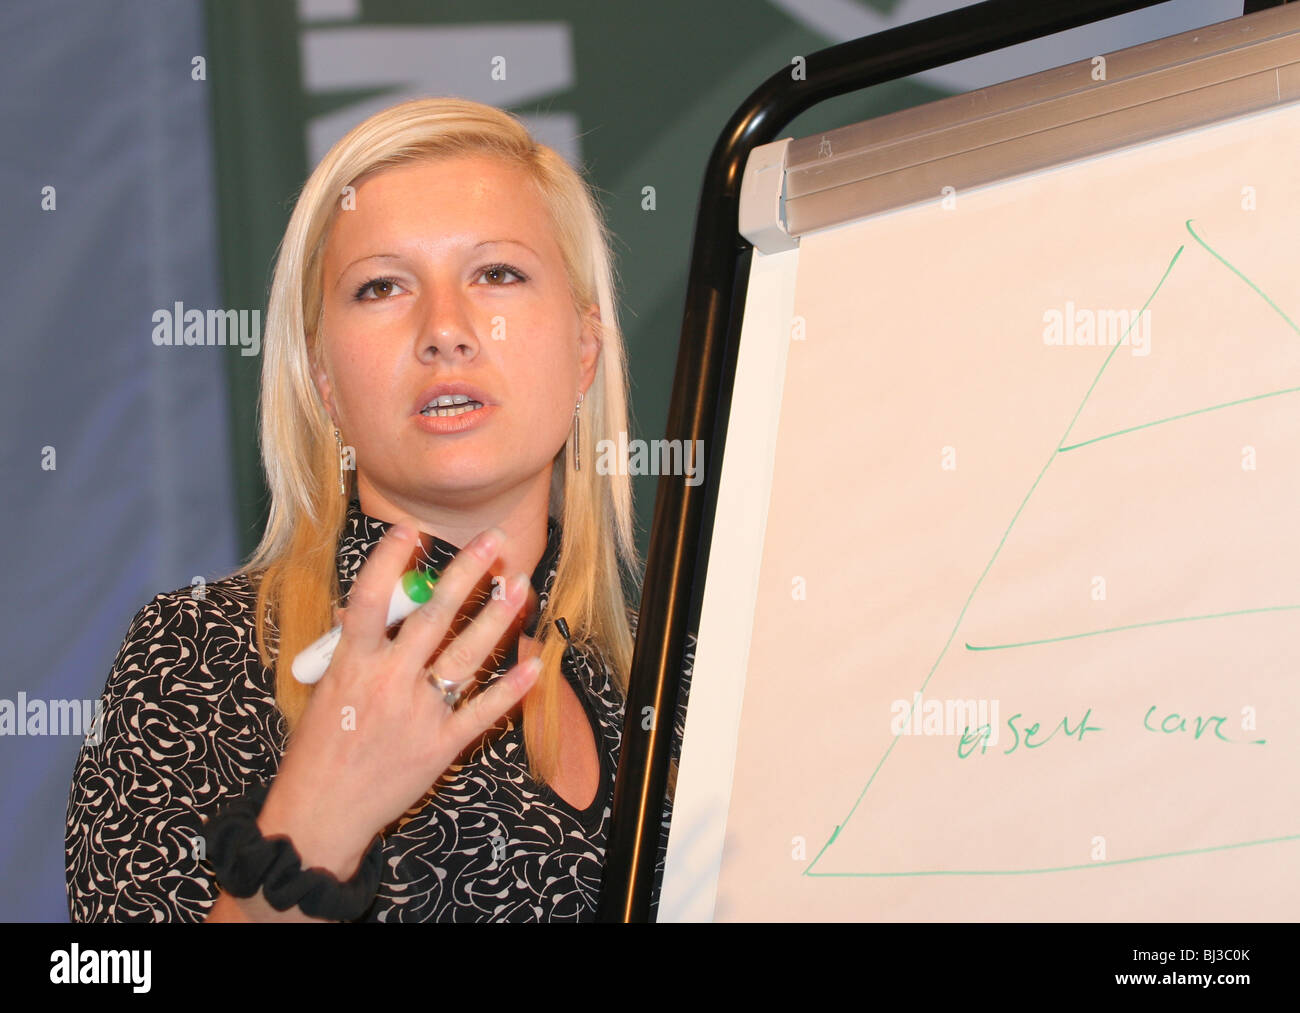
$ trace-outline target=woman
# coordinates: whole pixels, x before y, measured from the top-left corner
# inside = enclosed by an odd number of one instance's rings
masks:
[[[596,912],[634,629],[622,580],[638,576],[628,476],[596,472],[594,446],[627,430],[627,379],[605,223],[583,179],[508,113],[465,100],[430,99],[401,103],[358,125],[329,152],[304,186],[280,249],[267,317],[260,410],[261,445],[272,505],[261,545],[239,572],[214,583],[158,595],[133,619],[105,688],[102,741],[84,745],[74,776],[65,843],[72,920],[586,920]],[[384,627],[393,583],[412,565],[441,573],[433,594],[390,638]],[[340,618],[343,632],[324,676],[312,686],[293,678],[291,660]]]

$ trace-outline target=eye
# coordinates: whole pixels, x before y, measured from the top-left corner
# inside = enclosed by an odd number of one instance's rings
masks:
[[[527,276],[516,268],[508,264],[500,263],[484,267],[480,273],[480,277],[493,274],[497,275],[508,274],[512,274],[518,278],[520,282],[524,282],[528,280]],[[500,285],[491,287],[502,287]]]
[[[398,285],[397,280],[389,277],[378,277],[366,281],[355,290],[353,298],[358,301],[380,301],[392,294],[392,290]],[[373,289],[377,292],[382,291],[383,295],[376,298],[366,298],[365,293]]]

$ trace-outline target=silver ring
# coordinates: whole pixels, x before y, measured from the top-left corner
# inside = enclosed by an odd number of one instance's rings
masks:
[[[427,675],[429,682],[440,694],[449,708],[455,710],[465,691],[476,680],[472,677],[458,682],[446,680],[436,676],[430,671]]]

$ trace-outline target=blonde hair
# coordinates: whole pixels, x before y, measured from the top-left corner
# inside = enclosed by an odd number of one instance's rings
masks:
[[[598,303],[601,345],[596,375],[581,405],[581,471],[573,472],[569,438],[553,463],[549,512],[560,520],[562,535],[555,583],[537,627],[544,670],[523,704],[523,728],[531,775],[540,782],[552,781],[558,769],[560,664],[565,645],[551,621],[564,616],[575,644],[599,649],[625,697],[633,644],[623,582],[624,574],[639,586],[641,565],[634,540],[631,482],[627,474],[600,475],[592,465],[596,442],[628,431],[628,383],[625,349],[617,317],[609,232],[590,186],[557,152],[533,139],[518,118],[494,107],[458,98],[426,98],[396,104],[359,124],[333,146],[304,184],[279,248],[267,313],[259,407],[260,447],[270,495],[269,521],[257,549],[239,571],[257,582],[256,644],[264,665],[275,670],[275,698],[291,734],[313,691],[293,678],[287,661],[331,626],[341,593],[335,555],[355,486],[355,472],[347,478],[348,495],[339,492],[339,457],[331,419],[313,382],[308,335],[316,334],[322,310],[322,266],[325,244],[345,188],[367,174],[413,162],[465,154],[495,156],[526,171],[543,197],[564,262],[576,309]],[[272,646],[268,620],[277,638]]]

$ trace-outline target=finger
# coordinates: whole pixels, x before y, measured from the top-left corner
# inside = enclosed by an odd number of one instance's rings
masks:
[[[394,588],[407,568],[416,542],[416,527],[408,521],[392,525],[368,556],[351,588],[342,620],[344,640],[353,646],[375,649],[386,639],[388,609]]]
[[[473,696],[450,715],[446,726],[460,747],[475,741],[498,722],[502,716],[514,707],[536,683],[541,671],[541,658],[535,657],[517,665],[505,676],[492,683],[486,690]]]
[[[459,614],[468,595],[478,584],[492,562],[496,559],[505,540],[504,533],[493,527],[475,537],[451,562],[438,577],[431,598],[407,617],[393,643],[393,650],[397,653],[399,661],[414,670],[422,670],[430,655],[439,647]]]
[[[523,605],[528,587],[528,578],[520,573],[507,582],[505,594],[501,597],[494,597],[472,622],[441,650],[432,668],[432,674],[440,679],[458,682],[475,677],[487,656],[498,644]],[[436,644],[421,654],[424,647],[420,637],[416,637],[411,648],[416,652],[415,663],[423,666]]]

